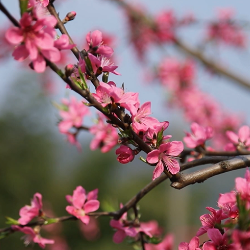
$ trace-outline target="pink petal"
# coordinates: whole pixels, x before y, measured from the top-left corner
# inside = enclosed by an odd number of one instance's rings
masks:
[[[180,166],[177,160],[166,156],[165,158],[164,156],[164,161],[166,164],[169,172],[173,174],[175,174],[179,172],[180,170]]]
[[[85,224],[87,225],[88,223],[89,225],[90,217],[86,215],[85,216],[81,216],[79,219]]]
[[[33,60],[37,59],[38,55],[38,47],[37,49],[36,45],[33,40],[32,40],[28,38],[26,38],[25,41],[25,46],[29,53],[29,56],[31,60]]]
[[[214,244],[218,246],[221,245],[222,241],[223,241],[223,237],[219,230],[216,228],[211,228],[213,229],[208,229],[207,233],[209,237],[214,243]]]
[[[44,72],[46,67],[46,63],[43,57],[42,55],[41,57],[40,53],[37,58],[34,60],[33,61],[34,70],[39,73],[40,73]]]
[[[5,35],[5,37],[9,43],[16,45],[22,42],[24,38],[23,35],[23,33],[21,29],[16,27],[11,27],[13,28],[8,29]]]
[[[186,242],[181,242],[179,245],[178,250],[189,250],[189,244]]]
[[[121,230],[117,230],[119,231],[116,231],[113,237],[113,241],[118,244],[122,242],[126,236],[125,232]]]
[[[239,140],[238,142],[239,138],[233,131],[226,131],[226,135],[229,139],[230,140],[235,144],[238,144]]]
[[[184,147],[183,143],[180,141],[173,141],[168,143],[169,147],[167,151],[166,152],[168,155],[177,156],[183,151]]]
[[[151,164],[153,164],[159,161],[159,156],[160,152],[157,148],[156,150],[154,150],[148,153],[147,158],[147,162]]]
[[[18,61],[22,61],[28,57],[29,53],[25,47],[24,45],[20,45],[16,47],[12,55],[13,55],[14,59]]]
[[[155,168],[153,172],[153,178],[152,179],[154,180],[159,177],[164,170],[164,167],[162,161],[160,160]]]
[[[79,209],[83,208],[83,206],[86,200],[86,193],[85,189],[81,186],[78,186],[73,192],[73,197],[72,202],[73,206]]]
[[[87,201],[84,205],[84,209],[85,213],[87,213],[95,211],[99,209],[100,203],[98,200],[89,200],[91,201]]]
[[[98,195],[98,189],[93,189],[95,190],[90,191],[87,196],[87,200],[96,200]]]
[[[189,248],[190,250],[194,250],[199,247],[199,238],[197,237],[193,237],[190,242],[189,244]]]
[[[249,137],[250,133],[249,128],[248,126],[243,126],[239,129],[238,136],[239,134],[239,138],[241,142],[245,142]]]
[[[60,60],[61,56],[60,52],[57,48],[53,47],[47,50],[42,50],[42,54],[48,59],[53,62],[58,62]]]
[[[101,55],[103,55],[108,58],[110,58],[114,52],[112,48],[108,46],[104,45],[103,45],[99,47],[96,52]]]

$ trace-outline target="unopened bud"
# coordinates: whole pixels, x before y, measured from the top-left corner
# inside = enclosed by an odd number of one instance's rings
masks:
[[[74,11],[70,11],[72,12],[67,13],[66,17],[64,18],[63,22],[66,23],[69,21],[75,20],[74,19],[76,15],[76,12]]]
[[[67,66],[66,64],[65,71],[65,75],[68,77],[73,73],[74,69],[74,65],[70,64],[68,64]]]

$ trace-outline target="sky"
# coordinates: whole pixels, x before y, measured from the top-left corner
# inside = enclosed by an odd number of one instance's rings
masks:
[[[94,0],[90,1],[78,0],[57,0],[55,4],[62,19],[66,13],[73,10],[77,12],[77,16],[75,20],[67,24],[67,28],[72,37],[79,43],[85,39],[85,35],[90,31],[95,29],[99,29],[115,35],[117,38],[117,46],[115,50],[115,54],[118,59],[118,70],[123,76],[112,76],[111,80],[114,80],[120,86],[123,82],[127,91],[139,92],[141,104],[147,101],[152,101],[153,115],[162,120],[176,119],[176,111],[172,112],[167,109],[170,113],[168,118],[165,115],[166,111],[165,98],[166,95],[159,85],[155,84],[151,85],[142,78],[147,73],[148,69],[137,60],[135,58],[132,45],[127,42],[126,27],[126,22],[123,13],[112,1],[104,0]],[[144,6],[151,14],[155,14],[164,9],[172,9],[176,12],[177,16],[181,16],[186,13],[193,13],[198,20],[212,20],[215,15],[218,8],[230,7],[234,9],[238,20],[250,21],[249,13],[250,1],[220,1],[210,0],[212,1],[189,0],[184,1],[180,0],[156,1],[144,0],[142,1],[130,1]],[[205,69],[199,66],[197,76],[197,82],[203,90],[212,94],[225,108],[234,110],[236,112],[246,113],[246,119],[249,124],[250,121],[250,111],[246,108],[249,104],[249,92],[242,88],[221,77],[214,77]],[[241,50],[222,47],[210,52],[210,56],[237,72],[250,78],[249,68],[250,62],[249,50]],[[195,25],[179,33],[185,42],[193,46],[197,46],[204,31],[200,25]],[[17,69],[17,65],[19,69],[20,63],[10,59],[8,63],[0,66],[0,72],[5,75],[5,82],[16,77]],[[164,54],[169,55],[176,55],[175,51],[171,48],[163,52],[155,49],[149,56],[149,62],[159,62]],[[13,1],[2,0],[3,3],[17,19],[19,15],[18,10],[18,1]],[[55,99],[60,99],[65,94],[65,90],[61,89]],[[0,19],[1,23],[6,23],[6,18],[0,13]],[[5,88],[8,88],[8,84],[3,84],[1,93],[4,95]],[[249,33],[250,25],[246,31]],[[15,70],[16,74],[10,74]],[[236,102],[233,100],[241,100]],[[25,69],[21,68],[22,72]]]

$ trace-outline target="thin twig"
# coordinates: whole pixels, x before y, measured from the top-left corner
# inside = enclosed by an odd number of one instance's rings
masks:
[[[73,44],[74,44],[73,40],[72,39],[64,25],[59,17],[57,12],[56,11],[54,6],[53,3],[49,3],[49,5],[47,7],[48,11],[49,9],[50,14],[54,16],[57,20],[57,26],[62,34],[66,34],[69,38],[70,43]],[[74,54],[77,59],[79,59],[79,50],[76,46],[71,49],[71,50],[73,54]]]
[[[14,26],[19,27],[20,27],[20,25],[18,21],[14,18],[4,6],[1,2],[0,0],[0,9],[8,18],[13,24]]]

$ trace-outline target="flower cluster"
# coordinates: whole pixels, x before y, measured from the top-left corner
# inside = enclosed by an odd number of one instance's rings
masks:
[[[116,220],[112,219],[110,222],[110,226],[114,228],[116,231],[113,237],[113,241],[118,244],[120,243],[127,237],[133,238],[134,242],[138,241],[141,237],[145,237],[145,239],[147,239],[148,244],[145,244],[145,249],[148,250],[163,250],[161,249],[172,250],[173,248],[173,235],[166,235],[165,237],[160,243],[156,244],[152,244],[150,240],[154,238],[159,240],[161,238],[162,230],[156,221],[142,222],[136,221],[138,220],[133,220],[129,221],[127,218],[127,213],[124,213],[120,219]]]
[[[13,231],[19,231],[25,234],[24,241],[25,245],[27,245],[32,242],[38,243],[41,248],[45,248],[46,243],[47,244],[53,244],[55,240],[53,240],[42,238],[40,234],[41,226],[37,226],[33,228],[27,225],[32,219],[37,218],[45,217],[45,215],[42,209],[43,204],[42,203],[42,195],[39,193],[35,193],[32,200],[31,201],[31,205],[27,205],[21,208],[19,212],[20,216],[19,220],[18,218],[18,222],[21,226],[17,225],[13,225],[12,228]]]
[[[225,194],[221,194],[218,200],[219,209],[207,207],[211,214],[205,214],[200,217],[202,227],[198,231],[195,237],[188,243],[183,241],[179,246],[179,250],[189,250],[193,249],[196,250],[200,249],[205,250],[219,249],[242,250],[250,249],[250,201],[249,195],[250,189],[250,171],[247,169],[246,173],[244,178],[239,177],[235,179],[235,190]],[[206,233],[209,239],[210,240],[200,245],[198,237]]]
[[[13,56],[15,60],[22,61],[29,56],[30,60],[32,61],[32,65],[35,71],[39,73],[44,71],[46,67],[46,58],[52,62],[58,62],[61,57],[60,50],[65,49],[70,49],[76,45],[69,45],[69,40],[67,35],[62,35],[59,39],[55,40],[56,34],[54,27],[56,26],[57,22],[56,18],[53,16],[41,14],[39,11],[39,3],[37,6],[37,1],[31,1],[30,6],[34,9],[30,12],[24,12],[20,20],[20,27],[12,27],[8,29],[5,36],[8,42],[16,46],[14,51]],[[43,1],[44,6],[47,6],[47,1]]]
[[[234,14],[234,10],[232,9],[226,8],[228,9],[219,9],[218,12],[218,20],[214,21],[208,26],[207,31],[207,39],[210,40],[230,45],[237,47],[242,47],[242,48],[246,47],[247,40],[247,36],[243,31],[240,26],[236,24],[233,20]]]
[[[165,58],[160,64],[158,68],[158,76],[160,81],[163,86],[170,90],[171,98],[169,98],[169,104],[173,107],[178,107],[183,110],[185,118],[190,122],[194,122],[205,127],[212,127],[214,134],[213,143],[217,146],[225,145],[227,139],[224,132],[228,130],[236,130],[239,126],[241,122],[241,118],[229,113],[225,112],[217,102],[210,96],[199,89],[195,82],[195,66],[193,62],[189,61],[180,62],[176,59],[172,58]],[[191,143],[190,145],[187,147],[191,147]]]

